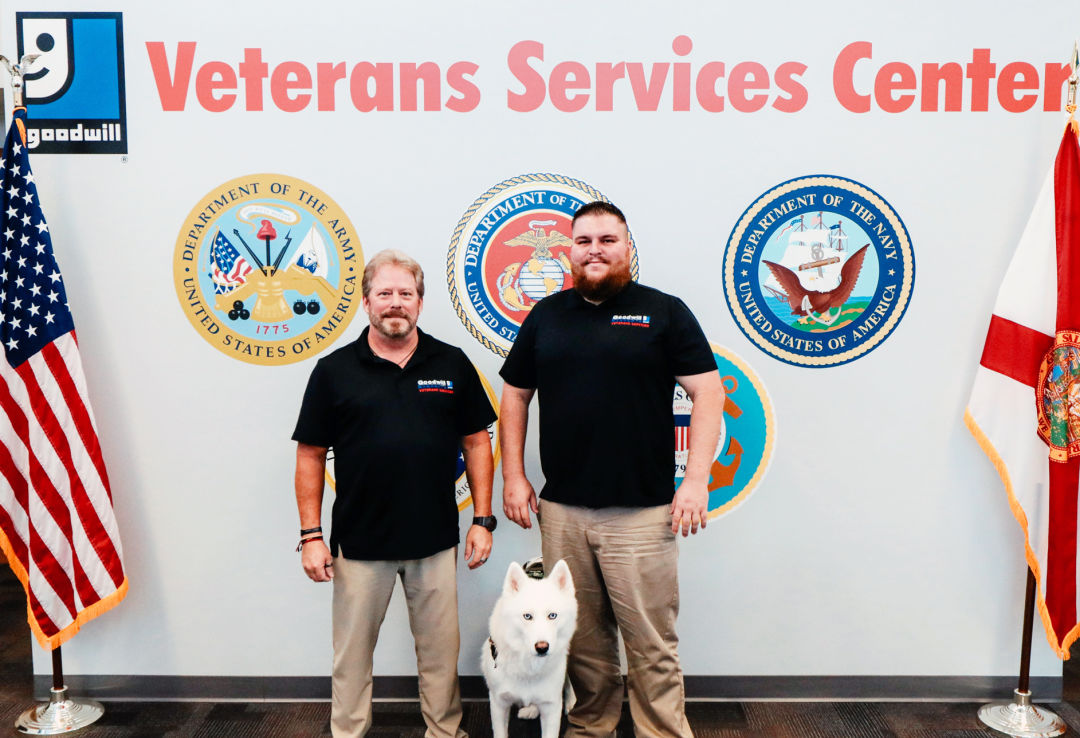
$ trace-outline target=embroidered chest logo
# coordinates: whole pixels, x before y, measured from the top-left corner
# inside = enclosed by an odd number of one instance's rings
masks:
[[[640,327],[645,328],[649,328],[651,321],[651,316],[647,315],[614,315],[611,319],[611,325]]]
[[[417,380],[418,391],[422,393],[434,392],[445,394],[454,394],[454,386],[452,380],[424,379]]]

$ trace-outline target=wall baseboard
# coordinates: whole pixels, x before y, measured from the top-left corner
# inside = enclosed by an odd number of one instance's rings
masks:
[[[851,701],[1009,701],[1018,682],[1015,676],[685,676],[687,700],[764,701],[802,700]],[[66,682],[72,696],[107,701],[285,701],[330,700],[330,677],[159,676],[131,675],[65,675]],[[412,676],[378,676],[374,678],[373,693],[376,700],[414,700],[417,695],[417,678]],[[1031,677],[1032,698],[1038,702],[1058,702],[1062,699],[1063,681],[1061,677]],[[481,676],[461,677],[462,699],[487,699],[487,692]],[[34,675],[35,699],[47,700],[51,685],[51,675]]]

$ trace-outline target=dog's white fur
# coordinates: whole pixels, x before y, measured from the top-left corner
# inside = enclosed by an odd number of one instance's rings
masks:
[[[531,579],[517,562],[510,563],[501,594],[494,607],[489,623],[491,641],[485,641],[482,647],[481,666],[489,691],[493,738],[507,738],[510,708],[519,704],[518,718],[541,718],[541,738],[557,738],[560,727],[568,650],[576,626],[577,606],[572,577],[566,563],[560,559],[544,580]],[[492,654],[492,641],[497,655]]]

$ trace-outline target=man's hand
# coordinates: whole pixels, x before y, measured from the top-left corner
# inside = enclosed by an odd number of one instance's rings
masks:
[[[707,485],[702,482],[693,482],[685,478],[675,494],[671,508],[672,520],[672,532],[677,534],[681,528],[684,537],[698,532],[699,524],[702,531],[706,526],[706,521],[708,501],[708,494]]]
[[[472,525],[467,533],[464,557],[469,569],[475,569],[483,565],[489,558],[493,544],[493,534],[481,525]]]
[[[332,559],[329,549],[323,540],[315,540],[303,545],[302,552],[302,565],[309,578],[316,582],[327,582],[333,578]]]
[[[534,489],[525,476],[521,476],[504,479],[503,498],[503,510],[507,518],[523,528],[528,529],[532,527],[530,515],[530,509],[535,514],[538,510],[538,504]]]

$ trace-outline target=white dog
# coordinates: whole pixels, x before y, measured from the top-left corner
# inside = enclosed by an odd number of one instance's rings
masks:
[[[517,562],[510,563],[500,596],[495,605],[489,622],[490,636],[482,649],[481,666],[489,690],[493,738],[507,738],[510,708],[519,704],[518,718],[541,718],[541,738],[557,738],[561,722],[564,686],[569,645],[576,626],[577,608],[573,582],[568,566],[560,559],[544,580],[531,579]]]

